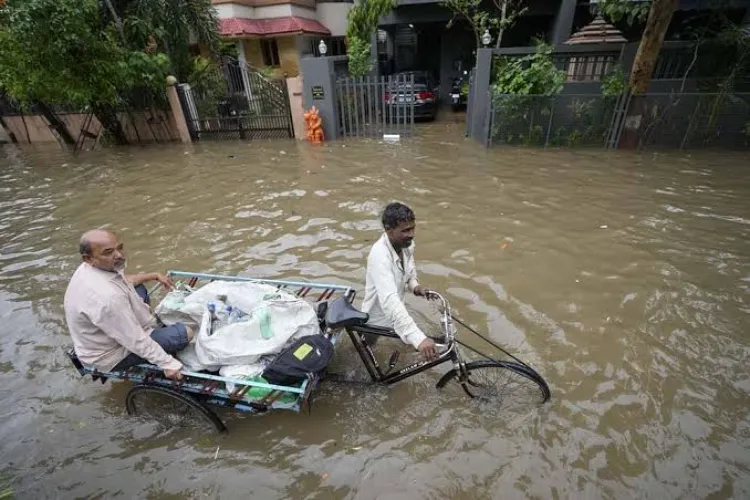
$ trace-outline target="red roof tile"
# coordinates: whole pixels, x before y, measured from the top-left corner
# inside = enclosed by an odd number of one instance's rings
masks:
[[[221,19],[219,22],[219,30],[221,35],[229,37],[244,36],[267,36],[302,33],[324,35],[330,35],[330,31],[318,21],[294,16],[263,19],[233,18]]]

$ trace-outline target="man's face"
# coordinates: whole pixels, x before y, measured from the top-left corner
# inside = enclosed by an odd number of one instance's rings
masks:
[[[124,270],[126,265],[126,258],[124,252],[124,246],[119,241],[115,235],[110,233],[100,233],[90,240],[91,254],[83,257],[84,261],[97,268],[104,271],[117,272]]]
[[[399,249],[408,248],[412,243],[414,238],[416,225],[415,220],[410,221],[402,221],[394,228],[387,229],[386,232],[393,247],[398,250]]]

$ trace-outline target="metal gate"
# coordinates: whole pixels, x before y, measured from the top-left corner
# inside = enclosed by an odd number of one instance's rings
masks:
[[[336,102],[339,118],[339,130],[343,137],[368,137],[375,138],[391,134],[408,136],[414,132],[415,108],[418,96],[414,89],[414,76],[410,74],[386,77],[341,78],[336,81]]]
[[[294,133],[286,80],[269,78],[256,69],[241,61],[225,58],[219,68],[210,68],[192,85],[183,84],[178,86],[178,92],[192,140],[211,139],[255,139],[294,138]]]

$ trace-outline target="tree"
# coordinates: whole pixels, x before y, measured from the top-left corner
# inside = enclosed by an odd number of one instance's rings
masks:
[[[443,0],[442,4],[454,12],[454,18],[449,22],[448,27],[452,26],[457,17],[462,18],[467,21],[474,33],[476,46],[478,48],[482,46],[481,37],[485,30],[493,29],[499,25],[499,19],[489,12],[482,8],[482,0]],[[496,0],[500,2],[505,0]]]
[[[471,27],[474,33],[477,49],[482,45],[481,39],[486,29],[492,32],[496,30],[495,47],[500,48],[504,34],[527,9],[523,6],[523,0],[492,0],[495,7],[492,12],[482,7],[483,0],[443,0],[443,5],[454,12],[454,19],[450,21],[449,26],[454,22],[456,16],[465,19]]]
[[[163,86],[168,67],[168,58],[163,54],[147,54],[141,51],[130,51],[122,46],[112,26],[102,26],[100,6],[96,0],[14,0],[0,10],[0,88],[27,106],[35,104],[68,144],[75,142],[48,105],[60,105],[82,107],[90,106],[95,110],[115,105],[123,92],[133,88],[151,88]],[[102,123],[109,129],[107,117],[96,113]]]
[[[108,11],[105,22],[117,23],[118,17],[122,19],[123,33],[127,47],[131,50],[141,50],[149,45],[162,51],[169,56],[173,73],[181,82],[185,80],[193,69],[192,58],[189,49],[191,33],[195,36],[196,40],[207,48],[213,57],[218,56],[220,45],[217,14],[210,0],[105,0],[112,1],[115,15]]]
[[[651,0],[643,0],[639,1],[629,0],[598,0],[595,5],[598,12],[612,22],[617,23],[623,21],[630,25],[640,22],[646,21],[651,4]]]
[[[630,74],[629,85],[633,93],[641,94],[647,91],[668,28],[673,15],[677,8],[679,0],[654,0],[649,11],[644,32],[642,36]]]
[[[500,17],[497,23],[498,31],[495,48],[500,48],[504,32],[515,24],[516,19],[525,13],[527,9],[522,5],[524,0],[493,0],[493,1],[500,12]]]
[[[631,91],[637,94],[645,93],[648,88],[667,30],[680,0],[659,0],[647,1],[619,0],[600,0],[597,4],[598,10],[613,22],[625,21],[632,25],[636,22],[646,22],[645,27],[630,74],[629,85]]]
[[[372,46],[371,39],[377,28],[380,17],[389,13],[394,5],[394,0],[361,0],[350,9],[347,17],[347,54],[349,58],[349,72],[352,76],[359,77],[363,76],[372,70],[373,65],[371,51]]]

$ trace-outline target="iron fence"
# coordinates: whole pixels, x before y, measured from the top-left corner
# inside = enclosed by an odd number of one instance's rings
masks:
[[[488,131],[489,145],[515,145],[553,147],[618,147],[623,133],[631,134],[627,141],[641,148],[673,148],[684,149],[714,147],[729,148],[747,148],[750,144],[750,94],[669,93],[665,94],[649,94],[633,97],[627,95],[613,97],[596,94],[542,96],[538,95],[495,95],[491,101],[492,107]]]
[[[579,146],[607,146],[614,129],[614,120],[619,102],[617,97],[610,98],[599,95],[557,95],[553,96],[531,95],[497,95],[493,97],[490,130],[490,145],[501,144],[536,146],[562,146],[566,147]]]
[[[391,134],[409,135],[413,133],[415,114],[421,108],[432,104],[422,100],[418,92],[415,92],[414,75],[399,75],[382,77],[342,78],[336,82],[336,103],[339,119],[339,127],[342,137],[380,137]]]
[[[647,94],[632,100],[642,99],[642,103],[636,104],[642,108],[642,122],[639,127],[638,144],[640,148],[657,147],[688,149],[717,147],[730,149],[747,148],[750,144],[750,93],[672,93],[670,94]]]
[[[226,58],[219,67],[209,69],[195,85],[179,85],[178,90],[192,140],[207,139],[262,139],[289,138],[294,136],[288,92],[285,81],[271,78],[243,62],[234,59]]]

